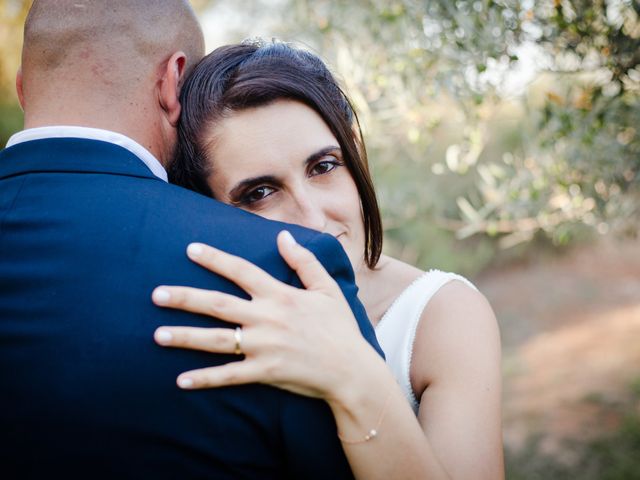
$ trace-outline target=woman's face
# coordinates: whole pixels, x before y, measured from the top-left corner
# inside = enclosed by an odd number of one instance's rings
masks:
[[[216,124],[211,134],[215,140],[208,149],[209,158],[213,159],[213,170],[208,182],[217,199],[270,219],[297,224],[333,235],[340,241],[356,270],[363,264],[365,237],[359,196],[355,183],[344,162],[338,142],[322,119],[314,110],[299,102],[280,100],[266,106],[235,112]]]

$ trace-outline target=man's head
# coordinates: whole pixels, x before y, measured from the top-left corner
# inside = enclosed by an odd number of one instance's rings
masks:
[[[150,150],[166,165],[170,159],[175,143],[175,128],[180,112],[178,97],[180,84],[186,74],[204,55],[203,34],[194,13],[187,0],[35,0],[25,24],[22,66],[17,79],[18,94],[25,112],[25,128],[52,125],[74,125],[109,129],[129,136]]]

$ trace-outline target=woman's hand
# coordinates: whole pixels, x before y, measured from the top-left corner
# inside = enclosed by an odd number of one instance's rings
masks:
[[[162,286],[155,289],[151,297],[156,305],[212,316],[242,326],[241,334],[229,328],[159,327],[153,336],[160,345],[219,353],[236,353],[237,339],[245,359],[240,361],[183,373],[177,378],[178,385],[183,388],[194,389],[256,382],[270,384],[296,393],[330,400],[349,388],[350,379],[357,374],[357,362],[378,355],[361,336],[351,310],[338,286],[310,251],[297,244],[289,232],[283,230],[277,238],[278,248],[285,261],[298,275],[306,289],[299,289],[280,282],[250,262],[203,244],[191,244],[187,250],[189,258],[200,265],[234,282],[251,296],[251,300],[245,300],[230,294],[186,287]]]
[[[369,480],[429,478],[436,480],[451,478],[441,464],[402,392],[383,360],[361,335],[350,308],[337,285],[310,251],[295,243],[289,232],[281,232],[278,238],[278,248],[285,261],[297,273],[306,289],[298,289],[282,283],[246,260],[201,244],[191,244],[186,252],[194,262],[234,282],[250,295],[251,301],[220,292],[183,287],[158,287],[151,296],[157,305],[212,316],[242,326],[240,346],[245,358],[228,364],[183,373],[178,378],[178,386],[191,389],[260,382],[279,387],[293,392],[326,400],[333,412],[346,455],[356,478]],[[154,334],[159,345],[230,354],[237,353],[237,334],[234,328],[159,327]]]

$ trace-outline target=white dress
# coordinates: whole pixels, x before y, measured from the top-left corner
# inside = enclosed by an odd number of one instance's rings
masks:
[[[418,412],[419,403],[412,389],[410,378],[410,371],[414,341],[418,324],[423,311],[430,300],[442,286],[453,280],[459,280],[475,290],[477,290],[473,284],[463,277],[453,273],[444,272],[437,270],[429,270],[416,279],[397,297],[381,319],[375,329],[377,338],[386,358],[386,362],[392,371],[394,376],[408,399],[415,413]]]

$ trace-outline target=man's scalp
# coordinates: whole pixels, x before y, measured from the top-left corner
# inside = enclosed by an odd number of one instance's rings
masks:
[[[144,69],[145,65],[155,65],[165,60],[175,51],[184,51],[190,64],[197,62],[202,56],[204,47],[202,32],[189,2],[181,0],[35,0],[25,23],[23,66],[26,75],[69,66],[76,68],[88,67],[92,60],[108,64],[112,62],[120,69],[119,74],[126,77],[129,70],[132,75]]]

